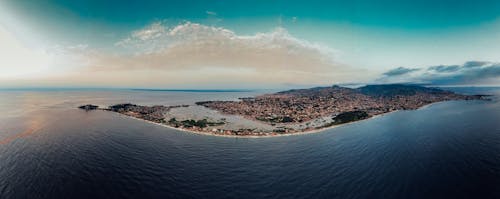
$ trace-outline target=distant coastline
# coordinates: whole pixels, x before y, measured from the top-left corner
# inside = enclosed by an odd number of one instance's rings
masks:
[[[132,89],[130,90],[137,91],[157,91],[162,92],[160,91],[178,92],[250,92],[254,90],[238,89]]]
[[[476,100],[485,99],[485,95],[463,95],[438,89],[409,85],[376,85],[353,89],[335,86],[331,87],[320,87],[316,88],[291,90],[247,98],[241,98],[241,101],[215,101],[197,102],[195,106],[202,106],[219,112],[226,115],[240,115],[247,119],[257,122],[265,123],[273,126],[273,130],[260,130],[252,127],[236,129],[228,129],[224,127],[229,122],[224,119],[217,120],[210,118],[208,114],[204,119],[192,119],[179,120],[175,117],[168,118],[164,115],[174,108],[187,107],[192,105],[164,106],[144,106],[132,104],[119,104],[103,108],[89,104],[78,107],[87,111],[100,110],[114,112],[140,120],[181,131],[199,134],[227,137],[244,137],[253,138],[298,135],[315,133],[347,124],[380,116],[400,110],[413,110],[426,107],[437,102],[456,100]]]

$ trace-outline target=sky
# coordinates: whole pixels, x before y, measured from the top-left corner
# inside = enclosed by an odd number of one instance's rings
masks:
[[[75,0],[71,1],[53,0],[0,0],[0,87],[115,87],[138,88],[194,88],[198,89],[225,88],[289,88],[336,84],[413,83],[432,85],[481,85],[500,86],[500,1],[423,0],[419,1],[395,0],[282,1],[273,0],[251,1],[207,1],[133,1]]]

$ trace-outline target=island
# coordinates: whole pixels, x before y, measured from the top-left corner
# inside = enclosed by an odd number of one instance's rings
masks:
[[[79,108],[87,111],[94,110],[98,109],[98,106],[90,104],[86,104],[88,105],[84,105],[77,107]]]
[[[228,122],[226,118],[216,119],[212,118],[208,115],[202,119],[188,119],[180,120],[168,114],[172,109],[183,107],[189,107],[189,105],[166,106],[159,105],[151,106],[144,106],[127,103],[114,105],[102,109],[90,104],[78,107],[87,111],[92,110],[101,110],[110,111],[170,127],[197,133],[226,136],[249,136],[256,137],[285,135],[315,132],[330,127],[370,118],[374,116],[400,110],[413,110],[435,102],[455,100],[477,100],[486,99],[484,95],[464,95],[440,89],[415,85],[395,84],[385,84],[383,85],[368,85],[357,88],[351,88],[338,86],[320,87],[305,89],[295,89],[252,97],[241,98],[237,101],[204,101],[196,102],[194,106],[200,106],[227,116],[240,116],[241,120],[245,119],[267,125],[272,128],[264,130],[248,126],[244,128],[233,129],[225,128]]]

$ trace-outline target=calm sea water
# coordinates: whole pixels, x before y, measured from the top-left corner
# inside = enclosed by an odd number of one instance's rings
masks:
[[[0,198],[276,198],[500,198],[500,103],[498,99],[500,89],[456,89],[461,92],[476,93],[488,93],[497,95],[493,101],[458,101],[438,103],[416,111],[402,111],[328,130],[322,133],[261,139],[215,137],[185,133],[103,111],[86,112],[76,109],[77,104],[89,103],[108,105],[120,102],[130,102],[142,104],[189,104],[199,100],[228,99],[255,95],[255,92],[202,92],[95,90],[46,90],[0,91],[0,194]]]

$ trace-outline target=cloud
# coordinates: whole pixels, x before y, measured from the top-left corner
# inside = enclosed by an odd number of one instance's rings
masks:
[[[178,69],[176,70],[210,67],[235,68],[240,67],[258,70],[286,70],[311,72],[312,71],[333,71],[341,65],[335,62],[335,50],[321,45],[298,39],[292,36],[284,28],[277,28],[270,32],[251,35],[239,35],[228,29],[187,22],[170,28],[160,23],[155,23],[143,29],[133,32],[130,37],[117,42],[117,46],[133,51],[133,56],[96,57],[98,61],[107,63],[103,67],[114,69]]]
[[[459,65],[439,65],[437,66],[432,66],[428,67],[427,71],[432,71],[444,73],[447,72],[455,72],[461,69],[463,67]]]
[[[212,11],[206,11],[206,14],[214,16],[218,15],[217,14],[217,13]]]
[[[338,62],[336,57],[337,51],[323,45],[294,37],[285,28],[277,28],[272,31],[250,35],[240,35],[226,28],[210,26],[188,22],[170,27],[162,22],[158,22],[133,32],[127,37],[115,43],[122,53],[108,53],[96,50],[88,50],[82,53],[90,62],[85,71],[90,72],[109,73],[118,72],[122,73],[128,72],[134,76],[148,70],[156,78],[157,74],[167,73],[172,74],[185,75],[186,81],[197,81],[211,76],[228,82],[253,81],[276,83],[289,83],[328,84],[348,81],[367,75]],[[203,70],[204,74],[198,72]]]
[[[410,68],[398,67],[400,68],[396,68],[388,71],[384,73],[383,74],[383,75],[388,76],[397,76],[409,73],[420,70],[421,69]]]
[[[472,67],[478,67],[483,66],[490,63],[491,62],[479,61],[469,61],[465,63],[464,66],[465,67],[469,68]]]
[[[406,73],[395,78],[384,74],[379,80],[383,82],[405,82],[429,84],[440,85],[480,85],[478,84],[496,85],[500,84],[500,63],[480,61],[468,61],[461,65],[442,65],[425,67],[425,70],[422,70],[417,73],[411,74]],[[387,73],[396,69],[386,72]]]

